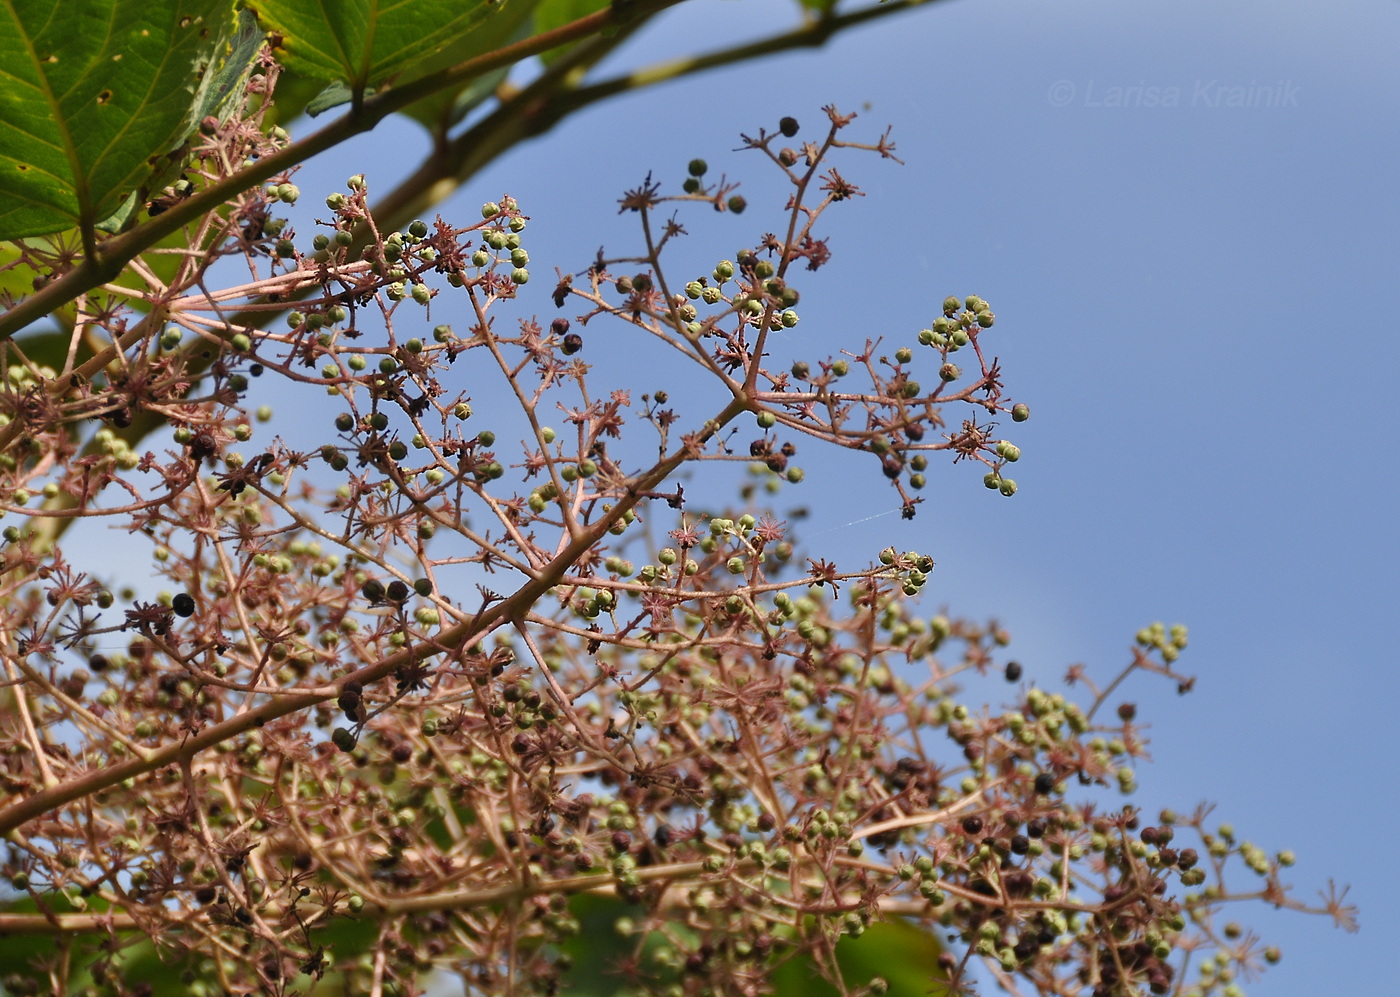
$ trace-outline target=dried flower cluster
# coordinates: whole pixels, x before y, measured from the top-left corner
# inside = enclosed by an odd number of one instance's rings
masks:
[[[1081,785],[1132,792],[1144,742],[1131,705],[1105,710],[1117,680],[1078,705],[1023,682],[1002,627],[921,615],[915,600],[934,566],[928,552],[887,550],[853,571],[796,554],[786,524],[753,503],[707,511],[686,498],[680,473],[705,462],[738,462],[771,487],[802,481],[799,452],[825,444],[869,452],[872,480],[888,480],[912,518],[932,457],[981,462],[988,488],[1015,493],[1005,469],[1020,453],[995,430],[1030,413],[1004,396],[985,300],[949,297],[907,348],[868,341],[837,357],[781,358],[774,334],[798,325],[799,286],[833,254],[816,227],[826,208],[860,193],[828,160],[851,149],[893,158],[893,144],[846,141],[852,118],[832,110],[809,142],[791,118],[744,141],[792,181],[782,226],[704,275],[668,275],[660,257],[685,229],[657,209],[747,206],[698,159],[675,196],[649,178],[620,201],[639,217],[643,250],[557,279],[553,320],[498,316],[530,278],[525,207],[505,196],[464,225],[442,219],[381,232],[359,175],[325,200],[326,217],[310,239],[285,227],[276,210],[302,195],[289,176],[242,194],[78,303],[72,334],[49,359],[6,342],[0,406],[0,504],[7,516],[0,591],[4,875],[34,913],[0,912],[0,932],[48,934],[55,943],[2,982],[9,993],[141,993],[137,950],[180,966],[190,994],[372,993],[416,994],[427,970],[450,967],[480,994],[566,991],[581,894],[610,895],[624,955],[613,968],[639,993],[765,993],[776,965],[796,957],[837,978],[836,943],[896,915],[929,927],[949,993],[971,987],[974,962],[1009,989],[1046,994],[1224,994],[1277,953],[1216,916],[1223,901],[1247,896],[1290,907],[1275,857],[1194,816],[1149,818]],[[641,395],[590,380],[588,333],[606,321],[617,338],[652,336],[673,360],[665,376],[708,382],[717,401],[693,424],[660,390]],[[207,121],[186,177],[147,206],[152,213],[286,143],[259,119],[278,70],[268,61],[240,118]],[[75,520],[108,521],[144,539],[166,592],[149,602],[128,595],[62,541]],[[244,402],[257,378],[280,380],[282,414],[295,414],[297,393],[331,393],[339,412],[296,450]],[[1155,626],[1140,633],[1128,667],[1190,685],[1174,668],[1187,632]],[[960,702],[957,676],[994,671],[1010,680],[1014,709]],[[453,369],[496,379],[517,402],[512,413],[476,411]],[[22,263],[54,277],[74,266],[75,246],[24,244]],[[468,303],[469,326],[428,328],[422,306],[446,294]],[[1258,875],[1254,887],[1226,886],[1238,864]],[[879,978],[842,992],[885,992]]]

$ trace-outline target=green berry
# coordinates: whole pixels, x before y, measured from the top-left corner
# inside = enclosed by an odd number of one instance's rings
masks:
[[[849,372],[849,365],[847,361],[843,360],[837,360],[831,364],[831,374],[837,378],[846,376]]]
[[[408,228],[409,235],[420,239],[425,237],[428,233],[428,226],[426,222],[420,219],[412,221]]]
[[[707,172],[708,164],[704,159],[696,158],[690,161],[688,165],[688,172],[691,177],[701,177]]]
[[[1030,410],[1027,404],[1019,403],[1012,408],[1012,417],[1014,422],[1024,422],[1028,420],[1030,416]]]
[[[294,204],[298,199],[300,195],[299,187],[291,183],[282,183],[276,189],[276,194],[279,200],[285,203]]]
[[[528,282],[530,276],[528,270],[521,268],[517,268],[512,271],[511,280],[518,285],[522,285]]]
[[[907,347],[900,347],[895,354],[895,359],[897,363],[904,364],[910,363],[913,358],[912,350]]]
[[[939,374],[941,381],[948,382],[956,381],[961,375],[961,370],[957,365],[950,363],[944,363],[941,368]]]
[[[230,344],[234,350],[240,353],[245,353],[252,349],[252,344],[250,339],[245,333],[237,333],[230,339]]]
[[[943,303],[943,311],[945,316],[951,316],[962,307],[962,303],[956,296],[948,296]]]
[[[424,284],[419,283],[413,285],[411,294],[415,302],[425,306],[431,300],[432,294],[431,290]]]
[[[1009,497],[1015,494],[1017,490],[1017,484],[1013,479],[1002,478],[999,483],[999,489],[1002,495]]]
[[[481,214],[484,219],[489,219],[499,214],[501,210],[500,206],[495,202],[487,202],[482,205]]]
[[[728,200],[727,204],[728,210],[737,215],[743,213],[747,205],[746,199],[739,195],[735,195]]]

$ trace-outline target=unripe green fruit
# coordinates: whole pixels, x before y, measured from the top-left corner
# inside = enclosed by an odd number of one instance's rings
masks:
[[[585,459],[578,464],[578,472],[581,477],[587,478],[591,477],[597,473],[598,468],[595,462],[590,459]]]
[[[844,377],[849,371],[849,365],[847,361],[843,360],[837,360],[831,364],[831,372],[834,377]]]
[[[412,236],[420,239],[426,237],[429,229],[427,223],[420,219],[412,221],[408,228],[408,233]]]
[[[691,281],[686,284],[684,289],[687,296],[692,300],[699,299],[702,295],[706,287],[697,281]]]
[[[917,398],[921,393],[921,385],[916,381],[907,381],[903,388],[903,396],[908,399]]]
[[[989,328],[993,326],[994,322],[994,316],[991,311],[983,310],[976,313],[976,320],[978,325],[982,328]]]
[[[704,159],[696,158],[690,161],[688,165],[688,172],[691,177],[701,177],[707,172],[708,164]]]
[[[1028,406],[1023,403],[1017,403],[1012,410],[1012,417],[1014,422],[1023,422],[1028,420],[1030,416],[1030,411]]]
[[[247,352],[251,350],[252,344],[250,339],[245,333],[238,333],[231,338],[230,344],[235,351],[242,353]]]
[[[755,276],[760,280],[764,280],[770,277],[775,273],[775,269],[772,263],[767,260],[760,260],[754,267]]]
[[[366,368],[367,364],[366,358],[361,355],[353,355],[347,359],[347,364],[353,371],[362,371]]]
[[[293,241],[289,239],[280,239],[276,244],[275,251],[278,258],[287,259],[293,258],[296,254],[295,245]]]
[[[1015,494],[1017,490],[1017,484],[1014,480],[1004,478],[999,481],[999,489],[1002,495],[1009,497]]]
[[[783,328],[793,328],[799,322],[799,317],[797,313],[790,309],[781,312],[780,323]]]
[[[785,474],[788,481],[795,484],[800,482],[804,479],[805,475],[804,471],[800,468],[796,467],[790,467]]]
[[[1018,461],[1021,453],[1018,447],[1008,441],[1002,440],[996,444],[995,449],[999,456],[1010,462]]]
[[[477,442],[483,447],[489,448],[493,446],[496,440],[494,432],[487,430],[478,433]]]
[[[472,414],[472,408],[468,402],[459,402],[454,407],[453,412],[455,417],[460,420],[464,421],[470,418]]]
[[[161,345],[163,349],[172,350],[178,347],[181,341],[181,332],[177,329],[168,329],[161,335]]]
[[[746,562],[744,558],[738,555],[730,557],[726,563],[726,567],[729,572],[733,574],[742,574],[746,568]]]
[[[425,305],[431,300],[432,294],[430,289],[424,284],[413,284],[412,291],[412,296],[415,301],[420,304]]]
[[[297,201],[300,195],[299,187],[291,183],[282,183],[276,189],[276,195],[283,203],[293,204]]]
[[[897,363],[904,364],[910,363],[913,358],[912,350],[907,347],[901,347],[895,353],[895,359]]]
[[[945,382],[951,382],[957,380],[961,375],[961,370],[957,365],[950,363],[944,363],[940,370],[940,379]]]
[[[517,216],[510,219],[508,226],[512,233],[518,233],[524,230],[527,224],[527,220],[523,217]]]
[[[716,280],[722,282],[732,278],[735,270],[734,264],[728,260],[722,260],[715,268],[713,275]]]
[[[756,420],[759,427],[763,429],[768,429],[773,427],[776,423],[776,416],[771,412],[766,411],[758,414]]]
[[[522,268],[518,268],[512,271],[511,278],[516,285],[522,285],[528,282],[530,276],[528,270]]]
[[[921,345],[930,346],[934,343],[934,333],[932,329],[924,329],[919,332],[918,337],[918,341]]]
[[[434,340],[439,343],[444,343],[450,341],[452,334],[452,330],[449,325],[443,324],[435,327],[433,331]]]
[[[706,304],[713,305],[721,301],[723,296],[719,287],[704,287],[701,292],[701,298]]]
[[[736,194],[727,201],[728,210],[737,215],[743,213],[747,205],[746,199]]]
[[[516,267],[525,267],[529,261],[529,255],[527,251],[522,248],[517,248],[511,251],[511,258],[512,264]]]
[[[401,301],[407,294],[404,284],[396,281],[387,285],[385,289],[386,296],[392,301]]]
[[[344,207],[347,201],[346,197],[339,193],[333,193],[326,197],[326,206],[333,211],[337,211]]]
[[[911,489],[920,490],[924,488],[926,484],[926,477],[922,474],[916,473],[911,475],[909,482]]]
[[[687,177],[682,184],[683,193],[694,194],[699,192],[702,186],[700,180],[694,177]]]
[[[391,357],[386,356],[380,359],[378,366],[381,373],[388,374],[394,373],[398,367],[398,363]]]
[[[945,316],[951,316],[962,307],[962,303],[956,296],[948,296],[944,301],[942,307]]]
[[[489,219],[499,214],[501,210],[500,206],[495,202],[486,202],[482,205],[481,214],[484,219]]]
[[[489,265],[490,261],[490,255],[484,250],[478,250],[473,253],[471,260],[472,265],[478,268],[483,268]]]

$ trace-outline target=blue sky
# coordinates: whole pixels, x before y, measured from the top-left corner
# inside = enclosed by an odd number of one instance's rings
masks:
[[[1076,661],[1107,677],[1125,663],[1134,631],[1153,620],[1188,623],[1193,641],[1181,665],[1200,678],[1192,696],[1138,676],[1123,691],[1150,724],[1156,765],[1140,767],[1138,802],[1149,810],[1218,800],[1217,815],[1266,850],[1294,849],[1300,860],[1287,879],[1308,899],[1334,877],[1361,907],[1362,936],[1347,936],[1324,920],[1242,906],[1238,915],[1285,951],[1282,965],[1247,990],[1256,997],[1395,989],[1385,938],[1400,929],[1391,893],[1400,883],[1388,861],[1373,867],[1370,850],[1397,819],[1387,736],[1397,695],[1393,563],[1397,554],[1394,390],[1400,382],[1395,293],[1400,255],[1400,200],[1393,195],[1400,102],[1400,3],[1332,2],[945,2],[853,32],[826,47],[659,87],[591,109],[497,163],[442,210],[472,218],[478,203],[509,191],[532,217],[528,243],[536,274],[584,267],[599,244],[628,246],[634,221],[616,216],[615,199],[652,169],[677,185],[693,155],[746,181],[750,213],[698,220],[695,247],[713,261],[763,231],[765,178],[757,157],[733,152],[738,136],[790,114],[815,125],[825,102],[862,113],[855,130],[872,139],[890,124],[905,166],[853,158],[848,173],[869,195],[826,218],[836,261],[803,291],[802,320],[790,348],[815,358],[881,333],[890,347],[910,343],[948,293],[986,297],[998,315],[992,343],[1011,395],[1032,405],[1033,419],[1007,434],[1023,448],[1014,500],[983,490],[976,469],[936,463],[919,517],[904,524],[869,457],[804,455],[809,481],[784,498],[814,504],[805,532],[814,550],[856,564],[888,544],[930,552],[939,563],[925,605],[1004,621],[1029,678],[1050,686]],[[791,23],[793,5],[762,0],[694,0],[667,15],[616,57],[615,69],[774,31]],[[351,162],[384,191],[425,146],[415,125],[393,122],[298,178],[307,193],[338,187]],[[650,369],[617,367],[636,390],[655,390]],[[537,280],[529,307],[549,316],[549,280]]]

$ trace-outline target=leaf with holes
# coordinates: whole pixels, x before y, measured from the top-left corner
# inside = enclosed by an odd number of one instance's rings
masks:
[[[90,0],[81,4],[48,0],[11,0],[0,7],[0,220],[0,239],[40,235],[75,227],[89,230],[113,214],[188,136],[195,90],[207,65],[224,40],[230,5],[222,0]]]

